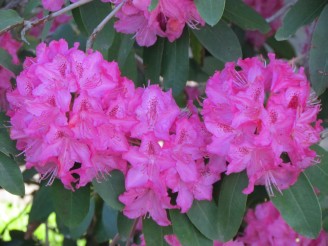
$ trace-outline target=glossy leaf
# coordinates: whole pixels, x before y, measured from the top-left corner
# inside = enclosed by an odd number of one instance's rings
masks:
[[[327,50],[328,44],[328,30],[327,26],[328,20],[328,5],[326,5],[319,18],[314,31],[312,38],[309,63],[311,83],[314,90],[316,91],[317,95],[321,95],[325,90],[328,86],[328,48]]]
[[[324,194],[328,195],[328,152],[319,146],[317,145],[312,148],[316,151],[317,154],[320,158],[320,163],[314,165],[306,169],[305,172],[306,175],[312,185],[320,190],[320,193],[324,193]]]
[[[164,237],[165,235],[172,234],[172,227],[170,226],[165,226],[167,227],[160,226],[150,218],[146,218],[148,219],[144,219],[142,223],[143,227],[143,232],[145,240],[147,246],[164,246],[168,245],[165,240]]]
[[[0,151],[8,156],[12,155],[16,155],[19,153],[16,147],[15,141],[10,139],[9,133],[7,128],[3,127],[1,128],[0,126],[0,140],[1,138],[0,145]],[[5,125],[9,124],[9,122],[4,122],[3,125]]]
[[[291,8],[284,17],[282,25],[278,30],[275,37],[278,41],[285,40],[289,38],[301,27],[310,23],[319,15],[326,3],[328,3],[328,0],[298,0]]]
[[[34,222],[42,222],[46,221],[50,213],[54,211],[54,209],[51,196],[49,196],[50,188],[50,187],[43,185],[39,189],[34,196],[32,206],[29,215],[29,223]]]
[[[53,203],[55,211],[57,216],[59,216],[64,225],[71,228],[78,226],[83,220],[86,216],[89,210],[90,200],[90,187],[88,186],[82,187],[73,192],[73,191],[64,188],[63,184],[59,180],[55,180],[51,187],[51,195],[53,199]]]
[[[297,232],[307,237],[312,238],[316,238],[321,230],[321,211],[319,203],[317,198],[314,192],[313,188],[305,175],[301,174],[298,179],[298,180],[293,186],[288,189],[282,191],[282,194],[275,192],[275,196],[271,198],[271,199],[275,206],[280,212],[285,221]]]
[[[282,41],[278,41],[274,38],[272,37],[268,39],[267,38],[267,43],[273,50],[276,55],[277,58],[282,58],[290,60],[291,59],[297,56],[294,48],[290,42],[286,40]]]
[[[241,0],[227,0],[224,12],[223,17],[241,28],[245,30],[257,30],[261,32],[262,33],[266,33],[270,31],[270,26],[262,16],[256,12],[256,11],[246,4]]]
[[[200,233],[194,226],[187,216],[187,215],[180,213],[180,211],[176,210],[170,210],[170,216],[172,223],[173,231],[176,236],[177,236],[182,245],[204,246],[212,246],[213,242]]]
[[[161,70],[162,59],[163,55],[164,45],[165,40],[162,38],[158,38],[156,43],[152,46],[147,48],[147,47],[144,48],[143,53],[143,59],[145,72],[145,76],[147,81],[150,80],[150,83],[153,83],[158,84]]]
[[[225,0],[205,0],[207,1],[201,0],[194,0],[195,4],[199,13],[206,23],[212,26],[216,25],[222,17],[225,6]]]
[[[16,162],[11,158],[0,152],[0,185],[2,188],[15,195],[23,196],[25,193],[25,187],[23,181],[23,177],[21,172]]]
[[[219,238],[219,241],[226,242],[232,239],[236,235],[241,224],[243,219],[246,208],[247,195],[242,193],[243,189],[247,187],[248,179],[246,173],[242,171],[242,173],[231,174],[224,177],[220,190],[218,203],[217,218],[217,226]]]
[[[124,175],[119,171],[115,170],[110,173],[110,174],[107,178],[107,179],[100,182],[97,182],[97,180],[93,180],[92,184],[93,182],[94,189],[107,204],[113,208],[119,210],[123,209],[123,204],[118,200],[118,196],[124,192],[124,186],[125,188],[124,179]]]
[[[15,74],[18,74],[20,72],[21,68],[22,67],[13,64],[12,62],[12,58],[10,54],[6,51],[4,49],[0,48],[0,66],[1,66],[11,71]]]
[[[98,222],[95,229],[95,237],[97,242],[99,243],[107,241],[115,237],[116,234],[118,233],[117,224],[118,211],[112,208],[106,204],[104,204],[102,210],[101,216],[101,220],[98,220]]]
[[[200,201],[194,200],[192,207],[190,209],[187,214],[189,218],[196,228],[204,235],[208,238],[214,240],[218,240],[219,238],[217,227],[217,215],[218,209],[214,201]]]
[[[185,86],[186,82],[188,78],[189,66],[189,34],[187,30],[185,29],[183,34],[179,39],[172,43],[167,40],[165,41],[163,58],[162,65],[162,71],[164,79],[164,88],[167,90],[171,88],[174,96],[179,95],[183,90]]]
[[[237,37],[233,31],[228,26],[225,22],[221,20],[218,24],[213,27],[207,25],[197,30],[193,28],[193,32],[198,39],[211,54],[215,57],[221,61],[226,62],[231,61],[235,61],[242,56],[241,48]]]
[[[5,29],[10,26],[15,25],[16,25],[23,22],[23,19],[19,16],[17,12],[11,9],[5,10],[0,9],[0,31],[4,30]]]

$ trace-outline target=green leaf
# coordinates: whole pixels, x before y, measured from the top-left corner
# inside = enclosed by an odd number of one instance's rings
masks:
[[[190,209],[187,214],[189,218],[194,225],[203,235],[212,240],[218,240],[219,238],[217,228],[217,213],[218,213],[217,209],[218,209],[214,202],[215,201],[208,202],[210,201],[200,201],[194,200],[192,207]]]
[[[21,172],[17,164],[14,160],[7,156],[3,153],[0,152],[0,185],[2,188],[15,195],[24,196],[25,192],[25,187],[23,181],[23,177]]]
[[[165,39],[164,50],[162,65],[162,70],[164,81],[164,88],[167,90],[171,88],[173,96],[179,95],[183,90],[185,86],[186,82],[188,78],[189,68],[189,56],[188,52],[189,46],[189,34],[187,29],[185,29],[182,35],[179,39],[172,43]]]
[[[243,219],[246,208],[247,195],[242,193],[243,189],[247,187],[248,179],[246,173],[242,171],[242,173],[231,174],[224,177],[220,190],[218,203],[217,218],[217,226],[219,238],[219,241],[226,242],[232,239],[236,235],[241,224]]]
[[[240,44],[237,37],[233,31],[228,26],[225,22],[221,20],[218,24],[213,27],[207,26],[203,27],[198,30],[192,29],[193,32],[198,39],[211,54],[218,59],[224,62],[235,61],[243,55],[241,49]]]
[[[319,146],[317,145],[316,145],[312,147],[316,152],[319,157],[320,155],[320,163],[314,165],[306,169],[305,172],[306,175],[312,185],[320,190],[320,193],[324,193],[324,194],[328,195],[328,152]]]
[[[321,95],[325,90],[328,86],[328,48],[327,50],[328,44],[328,31],[327,27],[328,19],[328,5],[326,5],[319,18],[313,33],[310,52],[309,66],[310,72],[310,78],[313,89],[316,91],[317,95]]]
[[[50,213],[54,211],[54,209],[51,196],[49,196],[50,189],[51,188],[44,185],[42,185],[38,191],[36,193],[33,198],[33,201],[31,209],[29,215],[29,223],[34,222],[42,222],[46,221]]]
[[[212,26],[216,25],[222,17],[225,6],[225,0],[196,0],[193,2],[195,2],[197,9],[202,18],[204,19],[206,23]]]
[[[284,18],[282,26],[278,30],[275,37],[278,41],[283,40],[289,39],[299,28],[312,22],[320,13],[325,5],[328,1],[326,0],[299,0],[293,5]]]
[[[17,12],[11,9],[5,10],[1,10],[0,8],[0,32],[5,29],[9,27],[9,26],[16,25],[22,23],[23,23],[23,19],[19,16]]]
[[[107,241],[110,239],[114,238],[114,236],[118,233],[117,224],[118,211],[112,208],[106,204],[103,204],[101,219],[100,221],[99,219],[95,229],[95,237],[97,242],[99,243]]]
[[[90,187],[88,186],[82,187],[73,192],[73,191],[64,188],[63,184],[59,180],[55,180],[51,188],[54,208],[57,216],[59,216],[64,225],[71,228],[78,226],[83,220],[86,216],[89,210],[90,200]]]
[[[151,0],[151,4],[149,5],[148,10],[150,11],[154,10],[157,6],[159,2],[159,0]]]
[[[165,240],[164,237],[165,235],[172,234],[172,227],[168,226],[164,227],[159,225],[150,218],[146,218],[148,219],[144,219],[142,223],[143,227],[143,232],[145,239],[146,245],[149,246],[163,246],[168,245]]]
[[[92,221],[94,215],[95,209],[95,203],[94,199],[91,198],[90,200],[90,204],[88,213],[79,225],[75,227],[71,228],[69,228],[69,234],[71,238],[76,239],[77,239],[84,234],[87,230],[89,226]]]
[[[81,19],[83,23],[88,35],[90,35],[93,31],[99,24],[112,10],[111,5],[107,3],[104,3],[100,1],[93,1],[84,5],[79,8],[80,12]],[[108,50],[111,46],[114,40],[115,34],[114,25],[113,27],[114,22],[114,18],[107,23],[100,33],[98,33],[96,39],[94,43],[94,49],[99,50],[103,55],[106,60]],[[79,23],[80,20],[77,17],[76,21]]]
[[[275,206],[280,212],[285,221],[297,232],[307,237],[312,238],[316,238],[321,230],[321,211],[319,203],[317,198],[314,192],[313,188],[305,175],[302,172],[297,181],[293,186],[288,189],[282,191],[282,194],[275,192],[275,196],[271,198],[271,199]]]
[[[158,38],[156,42],[153,46],[149,47],[144,47],[143,52],[143,57],[145,73],[146,80],[150,80],[151,84],[152,83],[158,84],[161,70],[162,58],[163,57],[164,43],[165,40],[162,38]]]
[[[21,67],[13,64],[12,62],[12,58],[10,54],[6,51],[4,49],[0,48],[0,66],[1,66],[11,71],[15,74],[17,75],[21,70]]]
[[[259,14],[253,9],[242,1],[240,0],[227,0],[224,12],[223,17],[241,28],[245,30],[257,30],[264,34],[270,31],[270,26],[263,17]]]
[[[290,42],[286,40],[282,41],[278,41],[272,37],[266,40],[267,43],[273,50],[276,55],[277,58],[284,58],[289,60],[295,57],[296,57],[295,49],[294,48]]]
[[[197,230],[192,223],[188,218],[187,215],[180,213],[180,211],[176,210],[170,210],[170,216],[172,224],[174,234],[177,236],[182,245],[204,246],[212,246],[213,242],[212,241],[208,239]]]
[[[110,173],[110,174],[107,178],[101,182],[97,182],[97,180],[93,180],[92,184],[93,182],[94,189],[107,204],[113,208],[118,210],[122,210],[124,206],[118,199],[118,196],[124,192],[125,183],[124,182],[124,175],[119,171],[115,170]]]
[[[119,234],[122,240],[126,241],[128,239],[131,232],[131,230],[136,220],[130,219],[124,216],[122,212],[119,212],[117,218],[117,226]]]

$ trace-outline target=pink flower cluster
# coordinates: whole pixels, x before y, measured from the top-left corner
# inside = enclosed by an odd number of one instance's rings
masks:
[[[238,239],[245,243],[247,245],[255,245],[253,246],[262,245],[278,245],[299,246],[297,245],[306,246],[324,246],[328,245],[328,235],[326,232],[322,231],[317,239],[313,239],[307,238],[297,233],[284,221],[279,212],[273,205],[270,201],[262,204],[257,205],[255,209],[249,209],[246,215],[245,220],[247,225],[244,231],[244,235]]]
[[[208,81],[206,90],[207,98],[204,102],[203,109],[204,122],[208,130],[213,134],[212,141],[207,147],[209,152],[225,158],[228,163],[227,174],[236,173],[246,170],[249,178],[249,185],[243,192],[247,194],[252,192],[255,185],[265,185],[269,195],[273,195],[272,185],[278,189],[286,189],[296,181],[300,172],[316,162],[316,153],[308,147],[320,141],[320,133],[322,129],[320,120],[315,120],[320,108],[313,92],[311,93],[309,84],[302,68],[296,73],[288,63],[282,60],[277,60],[273,54],[269,54],[270,63],[266,64],[258,58],[249,58],[233,63],[227,63],[224,69],[220,72],[216,72]]]
[[[11,89],[11,82],[10,80],[15,77],[14,73],[5,68],[1,66],[0,67],[0,111],[5,110],[3,111],[7,110],[8,106],[7,100],[5,95],[7,91]],[[0,35],[0,48],[4,49],[6,51],[11,55],[13,64],[19,64],[19,59],[17,55],[17,53],[20,47],[21,47],[21,43],[12,38],[11,33],[7,32],[2,35]]]
[[[164,92],[156,85],[136,89],[132,81],[120,76],[117,63],[105,61],[99,52],[90,51],[86,54],[78,49],[77,45],[70,49],[64,40],[50,42],[48,47],[43,43],[37,46],[35,58],[27,58],[24,63],[24,69],[17,79],[17,88],[6,94],[11,107],[7,114],[11,117],[11,138],[17,140],[17,148],[25,153],[28,168],[33,167],[41,173],[43,179],[49,178],[49,185],[57,176],[67,188],[73,189],[72,183],[76,183],[76,187],[84,186],[95,178],[100,179],[114,169],[121,170],[126,177],[125,182],[126,191],[118,198],[125,206],[123,213],[130,218],[136,218],[149,213],[159,225],[170,225],[165,208],[180,208],[183,213],[191,207],[193,199],[212,200],[212,186],[220,177],[220,173],[225,170],[225,158],[214,157],[209,160],[205,158],[209,135],[199,117],[196,110],[192,105],[183,113],[176,104],[170,91]]]
[[[186,24],[192,27],[206,24],[200,16],[193,0],[159,0],[157,6],[154,10],[149,11],[151,0],[127,0],[116,16],[119,20],[115,22],[115,27],[118,32],[129,34],[135,34],[137,42],[140,46],[152,46],[156,41],[158,36],[167,38],[171,42],[180,37]],[[121,0],[110,0],[117,5],[123,1]]]
[[[269,1],[257,0],[244,0],[244,2],[250,6],[264,18],[269,18],[273,16],[278,11],[282,8],[284,4],[284,0],[273,0]],[[266,38],[272,36],[277,30],[281,25],[281,16],[277,16],[277,18],[276,18],[269,23],[271,28],[271,29],[268,34],[263,34],[258,31],[247,31],[246,34],[246,39],[256,47],[260,48],[265,42]]]

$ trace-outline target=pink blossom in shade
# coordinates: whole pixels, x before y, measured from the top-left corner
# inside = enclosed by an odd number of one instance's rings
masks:
[[[0,67],[0,110],[7,110],[8,106],[8,103],[5,95],[7,91],[11,89],[11,84],[10,80],[15,77],[14,73],[5,68],[1,66]],[[4,49],[6,51],[11,55],[12,59],[12,63],[16,65],[19,64],[19,60],[17,54],[18,51],[21,46],[21,43],[12,38],[11,34],[9,32],[3,33],[5,34],[0,35],[0,48]]]
[[[264,18],[266,19],[271,17],[278,11],[282,8],[284,4],[284,0],[274,0],[270,1],[254,0],[244,0],[245,3],[251,7],[257,12]],[[267,34],[263,34],[258,31],[247,31],[246,34],[246,39],[256,47],[259,48],[265,43],[266,38],[267,38],[273,35],[281,25],[281,16],[279,16],[273,20],[269,23],[271,28],[271,29]]]
[[[164,209],[172,208],[172,205],[170,205],[170,199],[165,191],[164,193],[162,189],[158,189],[150,187],[136,188],[130,189],[121,195],[120,194],[119,199],[125,206],[123,210],[124,215],[132,219],[137,218],[141,216],[146,216],[148,213],[160,226],[167,226],[171,224],[167,217],[166,210]]]
[[[165,235],[164,238],[167,243],[171,246],[182,246],[182,245],[176,235],[172,234],[168,235]]]
[[[151,11],[147,10],[151,2],[150,0],[141,1],[139,0],[128,0],[116,15],[118,19],[115,24],[115,27],[117,31],[128,34],[135,34],[137,42],[140,46],[152,46],[156,41],[158,36],[168,38],[170,42],[172,42],[180,37],[186,24],[192,27],[205,24],[205,23],[200,16],[193,1],[191,0],[160,0],[157,7]],[[111,2],[117,5],[123,1],[111,0]]]
[[[65,1],[63,0],[42,0],[42,4],[44,8],[50,11],[56,11],[60,9],[64,5]]]
[[[244,246],[245,244],[241,241],[238,240],[238,238],[235,240],[231,240],[227,242],[223,243],[219,242],[220,241],[215,241],[213,242],[213,246]]]
[[[286,61],[275,59],[274,54],[269,54],[270,63],[266,64],[257,58],[240,59],[236,64],[229,62],[221,72],[216,72],[208,81],[206,89],[207,98],[203,103],[203,114],[205,126],[212,135],[212,142],[208,144],[207,149],[210,153],[220,156],[228,162],[227,169],[227,174],[236,173],[246,170],[249,180],[249,185],[243,192],[248,194],[252,192],[255,185],[265,185],[269,194],[273,195],[273,186],[279,190],[285,189],[295,183],[300,172],[317,162],[316,153],[308,148],[320,140],[321,121],[316,118],[320,108],[301,67],[297,73]]]
[[[248,245],[253,245],[257,246],[264,245],[288,245],[295,246],[299,245],[306,246],[322,246],[327,245],[328,241],[328,235],[325,231],[321,231],[321,232],[317,239],[310,239],[300,235],[297,233],[284,221],[279,212],[273,205],[271,202],[265,202],[265,203],[257,205],[255,209],[249,209],[245,217],[246,226],[242,237],[239,237],[236,239]]]
[[[17,88],[6,95],[10,105],[8,113],[11,119],[11,138],[17,140],[17,148],[25,154],[28,169],[34,166],[41,174],[42,179],[50,178],[48,184],[51,184],[55,177],[61,179],[66,188],[71,188],[83,186],[94,179],[100,180],[110,173],[113,169],[117,169],[126,174],[127,170],[127,162],[122,159],[122,154],[129,150],[130,129],[138,121],[134,118],[136,105],[135,98],[140,98],[140,93],[136,95],[132,80],[121,77],[117,63],[105,61],[98,52],[90,51],[86,54],[78,49],[78,43],[72,48],[68,48],[67,42],[63,40],[51,42],[48,46],[43,43],[37,46],[35,58],[27,58],[24,63],[24,69],[17,78]],[[73,174],[78,174],[77,178],[73,178]],[[122,99],[119,106],[118,99]]]
[[[171,91],[163,92],[158,85],[152,85],[144,89],[141,99],[141,103],[136,109],[136,113],[138,122],[132,130],[132,137],[140,137],[145,134],[149,132],[153,132],[156,137],[160,139],[169,139],[169,131],[174,121],[181,111],[173,99]]]

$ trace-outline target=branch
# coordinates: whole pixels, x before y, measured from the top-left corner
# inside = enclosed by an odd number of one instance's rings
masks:
[[[101,22],[93,31],[91,35],[89,37],[87,41],[86,47],[86,51],[87,50],[91,49],[95,40],[97,35],[104,27],[116,13],[121,9],[124,4],[126,0],[124,0],[112,10]]]
[[[274,21],[276,19],[283,15],[289,8],[295,4],[295,2],[290,2],[292,3],[289,3],[284,6],[271,16],[267,18],[266,19],[267,22],[270,23]]]
[[[132,240],[135,233],[136,228],[140,217],[138,218],[136,218],[134,222],[130,231],[129,236],[126,243],[126,246],[130,246],[131,244],[131,240]]]
[[[76,8],[92,1],[94,0],[81,0],[77,2],[72,4],[71,4],[64,8],[50,14],[42,18],[35,20],[25,20],[21,23],[15,24],[8,27],[0,31],[0,35],[18,26],[23,25],[23,28],[21,32],[21,37],[24,42],[28,43],[28,42],[25,38],[25,33],[30,29],[35,26],[46,23],[47,22],[63,14]]]

